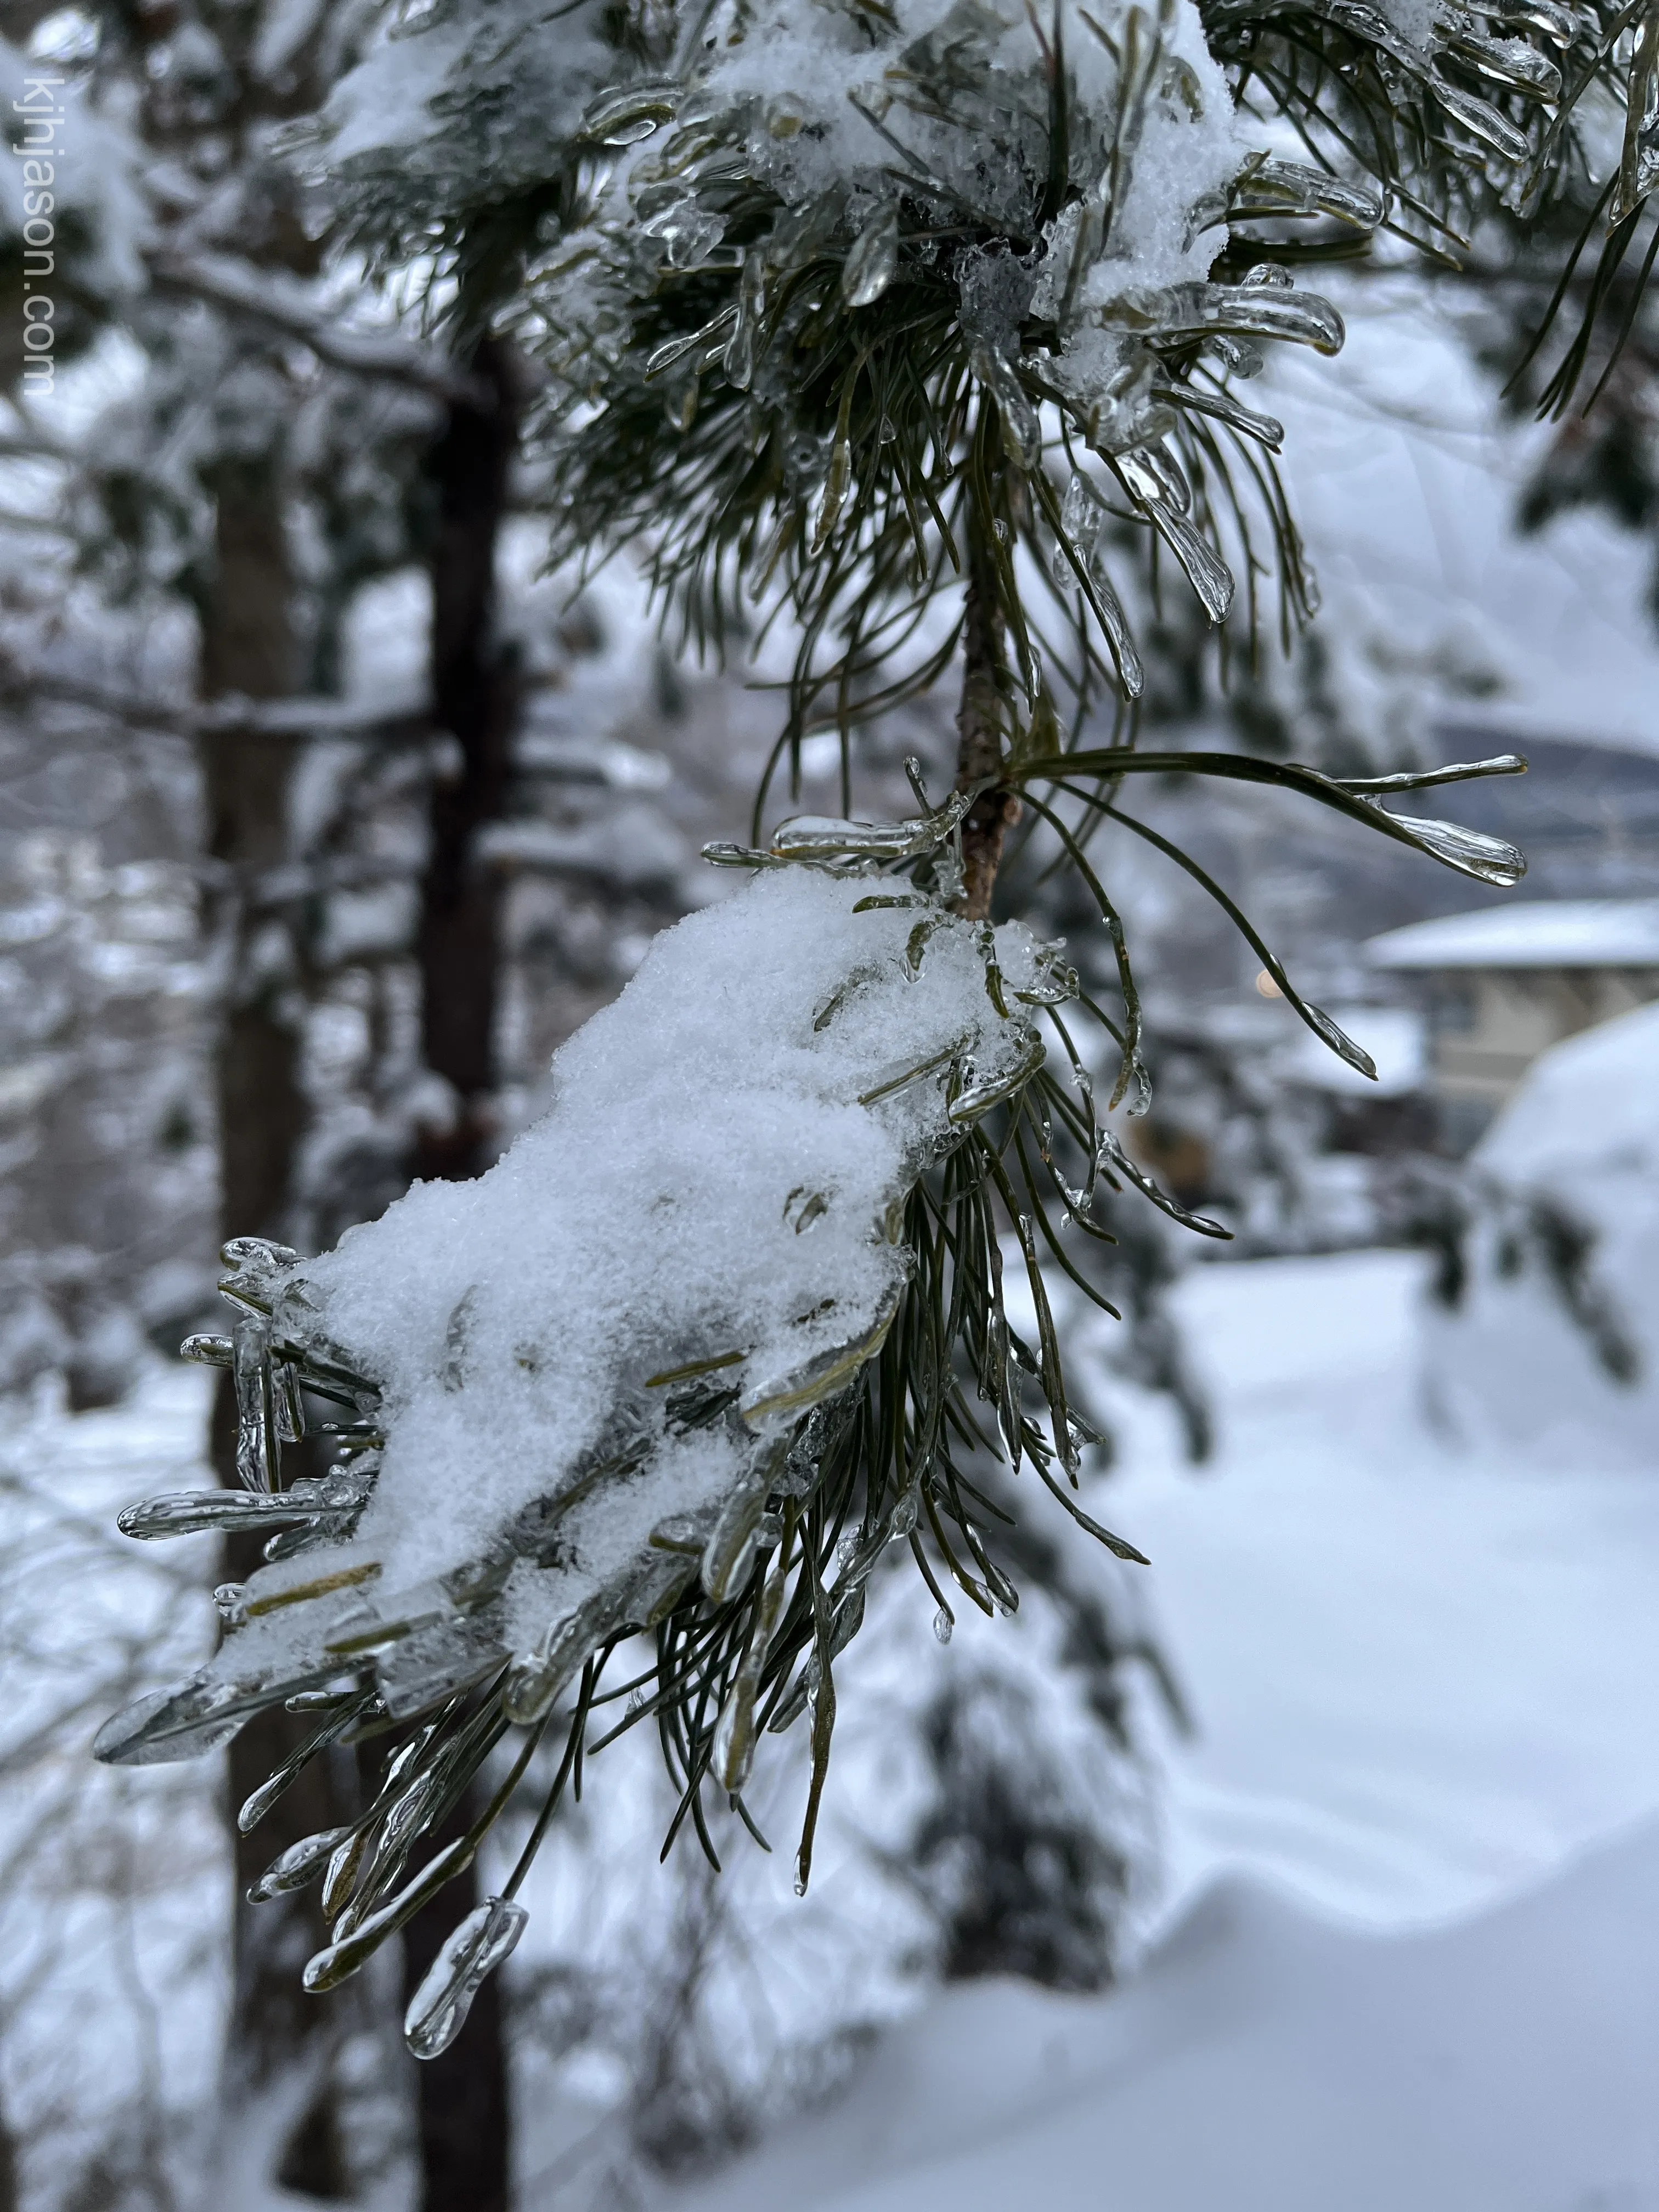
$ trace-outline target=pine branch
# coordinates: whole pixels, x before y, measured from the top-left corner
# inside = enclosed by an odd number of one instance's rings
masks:
[[[957,723],[958,740],[956,790],[979,792],[961,825],[964,885],[955,910],[968,920],[987,919],[1007,830],[1020,819],[1019,799],[995,781],[1003,764],[1002,705],[999,680],[1004,662],[1005,631],[994,567],[982,536],[975,530],[969,538],[969,569],[964,629],[964,671]]]
[[[291,744],[331,738],[392,746],[411,743],[433,732],[429,712],[414,704],[390,709],[365,702],[321,696],[257,701],[231,695],[193,706],[147,699],[86,679],[15,666],[0,672],[0,702],[15,708],[43,703],[81,708],[133,730],[192,738],[246,736]]]
[[[317,307],[302,285],[227,255],[189,254],[161,248],[147,256],[150,274],[159,290],[177,292],[252,320],[302,343],[328,366],[349,373],[409,386],[441,401],[489,409],[494,398],[486,381],[466,374],[444,353],[394,331],[368,331],[343,322]]]

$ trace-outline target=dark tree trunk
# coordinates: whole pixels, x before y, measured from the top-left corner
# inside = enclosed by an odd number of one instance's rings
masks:
[[[18,2150],[16,2140],[8,2126],[3,2111],[0,2109],[0,2212],[17,2212],[21,2201]]]
[[[258,877],[288,859],[289,748],[280,742],[232,732],[208,737],[202,748],[209,856],[227,872],[209,902],[234,939],[228,1004],[218,1044],[216,1071],[222,1164],[221,1213],[224,1235],[280,1235],[286,1221],[292,1165],[307,1110],[299,1082],[300,1040],[291,1006],[292,978],[258,973],[248,955],[259,923],[247,904]],[[292,582],[278,495],[265,472],[238,471],[220,488],[216,528],[216,573],[203,623],[201,687],[206,697],[280,698],[292,690],[296,652],[291,619]]]
[[[511,2135],[501,1978],[498,1974],[487,1978],[474,2001],[462,2033],[447,2052],[417,2069],[417,2123],[421,2190],[418,2212],[508,2212],[511,2196]],[[469,1872],[408,1924],[403,1938],[405,1996],[412,1996],[459,1918],[478,1902],[476,1873]],[[464,1834],[477,1808],[465,1801],[449,1815],[433,1838],[439,1849]]]
[[[455,744],[433,784],[418,942],[425,1063],[453,1087],[459,1108],[453,1129],[422,1134],[414,1164],[417,1177],[465,1180],[489,1164],[494,1132],[490,1102],[495,1082],[494,1033],[498,1000],[502,892],[499,871],[477,861],[477,833],[504,813],[511,769],[510,750],[520,693],[517,666],[495,635],[495,555],[518,433],[517,390],[514,359],[503,343],[486,337],[474,354],[473,371],[494,398],[494,405],[452,404],[429,464],[437,510],[432,560],[432,680],[434,722]]]
[[[432,677],[435,723],[455,741],[456,754],[434,782],[419,937],[425,1063],[453,1086],[459,1109],[453,1130],[422,1133],[413,1169],[422,1178],[465,1180],[489,1164],[495,1133],[490,1105],[497,1079],[494,1042],[501,954],[501,883],[496,870],[477,863],[478,832],[505,812],[520,690],[516,668],[495,633],[495,558],[519,429],[515,363],[505,345],[486,337],[473,356],[472,370],[494,396],[494,405],[453,404],[429,462],[438,510],[433,555]],[[510,2191],[510,2141],[506,2055],[498,1978],[485,1983],[454,2045],[418,2069],[421,2212],[507,2212]],[[410,1923],[404,1936],[405,1996],[412,1995],[456,1922],[477,1902],[477,1874],[470,1871]],[[462,1832],[475,1808],[464,1801],[441,1839]]]
[[[216,1047],[216,1084],[220,1136],[222,1235],[284,1236],[295,1161],[306,1120],[295,977],[252,957],[261,921],[252,898],[258,876],[289,859],[289,748],[269,739],[231,733],[208,738],[202,747],[210,855],[226,872],[210,891],[210,924],[231,937],[228,998]],[[282,1848],[342,1818],[335,1765],[317,1759],[250,1838],[234,1830],[234,1810],[298,1742],[306,1723],[280,1710],[259,1715],[233,1740],[228,1762],[236,1889],[233,1990],[224,2081],[229,2124],[264,2096],[314,2081],[270,2179],[316,2199],[343,2199],[348,2189],[327,2076],[331,2008],[302,1993],[300,1970],[325,1937],[313,1892],[250,1907],[246,1890]],[[204,609],[200,687],[207,697],[271,698],[291,692],[296,672],[293,589],[279,489],[272,468],[226,468],[217,490],[215,573]],[[234,1484],[234,1407],[226,1375],[214,1404],[210,1451],[221,1482]],[[224,1577],[240,1581],[260,1562],[258,1538],[225,1546]]]

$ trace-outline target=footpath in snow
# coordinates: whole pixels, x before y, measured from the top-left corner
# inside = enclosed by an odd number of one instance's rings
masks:
[[[1198,1714],[1200,1739],[1168,1750],[1170,1893],[1165,1929],[1129,1982],[1105,1999],[1060,1998],[1006,1982],[957,1988],[885,2037],[837,2105],[796,2123],[709,2183],[665,2193],[678,2212],[761,2212],[781,2203],[870,2212],[1031,2205],[1125,2212],[1659,2212],[1659,1474],[1599,1468],[1588,1436],[1580,1464],[1523,1468],[1453,1449],[1424,1423],[1416,1384],[1420,1266],[1411,1255],[1374,1254],[1206,1268],[1182,1287],[1183,1319],[1215,1384],[1223,1441],[1212,1469],[1183,1471],[1156,1408],[1134,1414],[1109,1517],[1152,1556],[1152,1600]]]

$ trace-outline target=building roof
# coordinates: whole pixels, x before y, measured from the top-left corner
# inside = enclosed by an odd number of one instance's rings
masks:
[[[1659,967],[1659,898],[1533,901],[1508,903],[1410,924],[1371,939],[1364,949],[1375,966],[1395,970]]]

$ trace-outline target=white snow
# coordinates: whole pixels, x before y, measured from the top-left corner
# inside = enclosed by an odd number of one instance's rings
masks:
[[[1659,745],[1659,645],[1646,599],[1648,568],[1644,540],[1587,507],[1561,514],[1536,533],[1518,534],[1514,520],[1526,479],[1559,426],[1516,423],[1459,335],[1462,301],[1452,301],[1443,285],[1372,275],[1350,284],[1333,268],[1319,278],[1343,311],[1348,334],[1339,374],[1292,348],[1274,348],[1254,400],[1286,424],[1285,469],[1296,511],[1329,605],[1363,606],[1395,665],[1459,641],[1460,660],[1477,638],[1500,689],[1490,696],[1449,684],[1446,701],[1460,718],[1524,743],[1527,733],[1576,737],[1650,750]]]
[[[1365,950],[1372,964],[1389,970],[1659,966],[1659,899],[1528,900],[1408,924],[1371,939]]]
[[[204,2111],[216,2076],[228,1978],[221,1971],[232,1902],[219,1772],[211,1760],[135,1777],[95,1765],[88,1746],[101,1713],[156,1678],[198,1660],[213,1635],[204,1601],[216,1550],[210,1539],[155,1548],[125,1543],[114,1532],[114,1514],[137,1492],[173,1490],[212,1480],[202,1467],[210,1378],[203,1370],[149,1362],[125,1405],[70,1418],[47,1389],[9,1396],[0,1431],[0,1667],[6,1689],[0,1728],[0,2009],[8,2123],[25,2141],[20,2203],[54,2203],[102,2129],[120,2135],[153,2108],[178,2141],[183,2119]]]
[[[667,2199],[683,2212],[769,2212],[778,2204],[849,2212],[997,2212],[1013,2203],[1058,2212],[1650,2212],[1659,2201],[1659,2014],[1650,1995],[1659,1967],[1659,1834],[1650,1830],[1577,1866],[1544,1892],[1475,1924],[1407,1941],[1384,1942],[1328,1928],[1262,1887],[1231,1880],[1210,1893],[1129,1987],[1106,2002],[1059,1996],[1002,1981],[959,1988],[883,2041],[841,2106],[802,2124],[738,2168]]]
[[[1030,2202],[1049,2212],[1651,2212],[1659,2203],[1659,1486],[1607,1467],[1595,1427],[1582,1429],[1576,1462],[1548,1472],[1451,1446],[1424,1423],[1414,1373],[1424,1267],[1415,1255],[1374,1254],[1206,1267],[1179,1291],[1182,1316],[1217,1389],[1223,1445],[1211,1469],[1182,1471],[1163,1413],[1124,1398],[1126,1474],[1106,1484],[1097,1505],[1152,1555],[1148,1592],[1198,1716],[1200,1737],[1166,1753],[1170,1881],[1164,1936],[1117,1993],[1066,1999],[999,1982],[948,1990],[882,2039],[843,2100],[798,2121],[704,2185],[660,2191],[672,2212],[759,2212],[781,2203],[866,2212]]]
[[[82,267],[82,280],[113,300],[137,292],[145,281],[141,251],[149,240],[152,221],[139,179],[141,158],[136,140],[118,112],[100,106],[73,75],[49,73],[64,65],[49,59],[43,64],[0,37],[0,102],[4,102],[17,155],[13,188],[0,203],[0,230],[21,251],[26,214],[42,219],[73,211],[83,227],[90,246]],[[52,221],[46,220],[46,246],[55,234]],[[32,131],[20,118],[32,116],[37,120]]]
[[[336,1579],[375,1580],[377,1603],[489,1552],[532,1504],[560,1521],[556,1558],[517,1565],[507,1596],[507,1634],[519,1650],[591,1605],[639,1619],[686,1562],[647,1540],[665,1517],[691,1516],[699,1547],[720,1510],[844,1363],[879,1341],[905,1276],[894,1211],[921,1170],[956,1139],[945,1086],[953,1069],[974,1085],[995,1085],[1036,1040],[1021,1012],[997,1012],[973,928],[936,909],[883,903],[883,883],[787,867],[658,937],[623,996],[589,1022],[555,1059],[553,1108],[477,1183],[428,1183],[296,1270],[277,1300],[278,1326],[331,1344],[384,1389],[385,1464],[354,1544],[329,1551],[321,1608],[289,1601],[319,1573],[316,1555],[259,1571],[256,1622],[229,1637],[217,1672],[243,1670],[318,1632],[312,1615],[364,1605]],[[675,1431],[665,1384],[704,1371],[735,1384],[742,1421]],[[1012,923],[994,940],[1008,991],[1036,982],[1035,940]],[[912,963],[909,940],[921,921],[933,932]],[[649,1570],[650,1597],[630,1588]]]
[[[1016,231],[1028,227],[1034,214],[1033,170],[996,144],[1018,137],[1018,118],[1046,112],[1042,50],[1033,26],[1012,9],[1000,16],[988,9],[966,10],[947,0],[901,0],[890,38],[875,48],[852,15],[820,0],[782,0],[765,15],[763,36],[735,5],[717,17],[706,81],[710,99],[755,105],[748,156],[792,205],[834,191],[890,195],[893,150],[859,108],[877,115],[930,173]],[[1108,256],[1091,281],[1097,304],[1133,286],[1160,286],[1206,275],[1224,240],[1218,232],[1195,244],[1187,228],[1188,210],[1236,175],[1246,153],[1224,76],[1210,55],[1198,11],[1189,0],[1172,0],[1159,32],[1170,61],[1154,96],[1148,100],[1127,191],[1114,213]],[[988,63],[976,94],[988,109],[983,130],[963,129],[892,103],[903,100],[908,49],[926,38],[946,46],[970,33]],[[1062,36],[1077,98],[1072,125],[1074,147],[1086,160],[1112,142],[1118,103],[1118,64],[1079,14],[1069,10]],[[1115,30],[1124,10],[1105,10],[1107,30]]]
[[[1423,1422],[1415,1375],[1424,1266],[1407,1254],[1205,1267],[1177,1291],[1182,1318],[1216,1391],[1222,1444],[1211,1468],[1185,1469],[1164,1409],[1118,1389],[1126,1468],[1091,1502],[1152,1555],[1144,1589],[1198,1716],[1198,1740],[1164,1751],[1169,1887],[1162,1940],[1115,1996],[1079,2001],[999,1982],[946,1991],[884,2037],[841,2102],[796,2122],[706,2185],[652,2191],[659,2212],[770,2212],[778,2203],[869,2212],[999,2204],[1015,2191],[1046,2212],[1656,2212],[1655,1987],[1659,1970],[1659,1484],[1607,1465],[1602,1434],[1585,1421],[1573,1462],[1552,1470],[1450,1445]],[[870,1881],[856,1836],[884,1822],[893,1778],[878,1759],[879,1720],[862,1752],[857,1668],[972,1669],[981,1638],[1023,1642],[1039,1629],[1030,1607],[1012,1622],[963,1619],[948,1651],[928,1637],[849,1654],[825,1845],[809,1899],[789,1895],[784,1853],[738,1856],[728,1870],[769,2005],[807,2016],[872,1993],[846,1985]],[[180,1486],[201,1426],[203,1376],[186,1370],[127,1413],[43,1425],[27,1440],[76,1504],[100,1512],[136,1488]],[[635,1922],[665,1913],[674,1871],[655,1867],[653,1804],[589,1894],[556,1835],[531,1930],[574,1915],[624,1956]],[[204,2092],[217,1987],[167,2016],[189,2039]],[[582,1814],[607,1820],[618,1796],[629,1738],[595,1761]],[[164,1806],[179,1769],[127,1777],[135,1805]],[[875,1629],[915,1613],[917,1593],[896,1575]],[[526,2108],[527,2184],[552,2100]],[[776,1838],[799,1810],[794,1799],[761,1812]],[[561,2185],[556,2199],[527,2185],[528,2210],[583,2200]],[[91,1961],[63,2005],[102,1990]]]
[[[1659,1007],[1647,1006],[1568,1039],[1543,1055],[1474,1152],[1473,1164],[1511,1204],[1482,1224],[1472,1244],[1470,1287],[1461,1311],[1432,1333],[1425,1346],[1426,1370],[1437,1407],[1455,1431],[1509,1452],[1572,1466],[1588,1434],[1616,1463],[1652,1472],[1659,1451]],[[1567,1325],[1560,1300],[1532,1255],[1515,1267],[1516,1207],[1542,1199],[1595,1237],[1589,1263],[1593,1287],[1636,1355],[1639,1373],[1623,1382],[1608,1373],[1583,1330]]]

